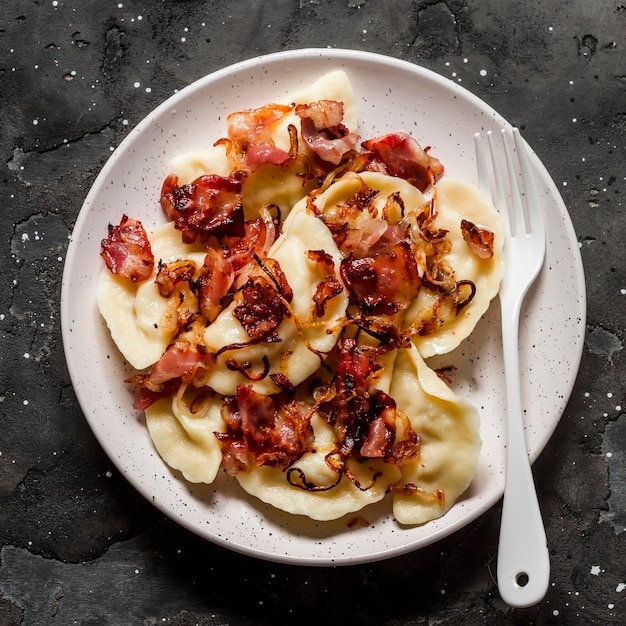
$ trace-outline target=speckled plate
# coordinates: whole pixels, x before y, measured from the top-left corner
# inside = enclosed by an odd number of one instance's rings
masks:
[[[360,104],[362,138],[402,129],[412,132],[444,162],[448,174],[476,181],[473,132],[508,127],[506,120],[471,93],[441,76],[409,63],[369,53],[326,49],[310,49],[274,54],[239,63],[205,77],[170,98],[133,129],[105,165],[87,197],[75,225],[67,255],[62,286],[62,329],[68,367],[81,407],[95,435],[120,472],[155,506],[184,526],[211,541],[240,552],[270,560],[315,565],[351,564],[387,558],[425,546],[464,526],[496,503],[503,493],[504,426],[504,384],[500,342],[499,308],[495,302],[469,339],[453,353],[430,364],[458,366],[452,387],[476,405],[482,417],[481,433],[484,441],[477,474],[467,494],[442,518],[420,527],[402,527],[393,520],[387,500],[363,511],[370,525],[349,528],[346,519],[323,523],[279,512],[247,496],[234,481],[221,477],[211,486],[190,485],[165,465],[152,446],[142,416],[132,410],[133,394],[123,382],[128,373],[95,306],[96,279],[103,267],[98,248],[110,222],[117,223],[124,211],[150,225],[165,220],[158,205],[159,193],[171,156],[203,147],[225,133],[226,114],[276,100],[313,81],[323,72],[342,67],[349,75]],[[585,291],[583,270],[575,233],[558,190],[538,158],[531,154],[539,190],[546,204],[548,241],[545,267],[526,300],[520,334],[523,395],[526,399],[526,435],[531,457],[534,461],[550,437],[571,393],[581,356],[585,323]]]

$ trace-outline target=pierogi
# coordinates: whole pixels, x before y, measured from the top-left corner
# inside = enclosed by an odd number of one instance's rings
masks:
[[[502,273],[503,232],[497,212],[473,185],[446,177],[440,162],[403,131],[358,143],[358,104],[345,71],[331,72],[285,101],[235,113],[227,119],[227,135],[205,150],[175,156],[161,194],[161,204],[171,222],[144,232],[141,225],[111,227],[101,253],[107,264],[98,283],[97,304],[118,349],[137,372],[128,380],[139,388],[135,408],[145,411],[147,430],[162,460],[189,482],[210,483],[224,470],[249,494],[283,511],[321,521],[339,519],[387,497],[398,524],[423,524],[446,513],[468,487],[474,475],[481,444],[478,411],[454,393],[423,359],[453,351],[471,332],[498,291]],[[126,271],[133,263],[142,273]]]
[[[398,523],[410,525],[421,524],[442,516],[469,486],[481,447],[478,413],[470,404],[456,395],[424,362],[416,348],[399,351],[392,368],[390,392],[403,412],[410,417],[411,425],[421,438],[420,462],[397,466],[376,458],[355,464],[360,486],[344,475],[337,485],[327,491],[306,491],[289,484],[282,469],[263,467],[235,475],[238,481],[247,492],[276,507],[291,513],[305,515],[320,521],[336,519],[383,499],[390,489],[393,493],[393,514]],[[337,478],[323,457],[336,449],[336,435],[323,418],[316,414],[312,419],[315,436],[314,451],[304,455],[289,469],[303,472],[309,481],[319,485],[333,485]],[[392,487],[414,485],[420,487],[408,495]]]
[[[481,192],[467,182],[444,177],[436,185],[436,211],[432,228],[445,230],[450,249],[441,254],[441,259],[454,269],[457,281],[469,281],[476,286],[475,296],[459,313],[426,334],[413,335],[413,340],[424,358],[451,352],[469,335],[498,292],[503,270],[503,231],[497,211]],[[348,173],[312,201],[318,211],[323,215],[334,215],[365,187],[378,192],[368,212],[361,212],[352,218],[341,215],[341,219],[348,221],[357,229],[363,221],[370,220],[376,208],[381,216],[387,207],[386,222],[397,223],[404,219],[406,213],[424,206],[428,201],[422,193],[407,181],[376,172],[363,172],[358,174]],[[487,260],[475,255],[465,241],[460,224],[463,219],[487,228],[495,235],[491,255]],[[437,296],[430,290],[422,288],[407,310],[402,324],[407,327],[420,312],[431,307]],[[297,203],[285,223],[293,216],[307,209],[306,198]],[[397,203],[390,204],[389,199],[398,193],[402,200],[402,210]]]
[[[255,344],[233,350],[220,351],[226,346],[243,344],[247,339],[246,331],[233,314],[236,303],[231,303],[204,332],[204,343],[211,352],[219,352],[214,365],[203,379],[203,383],[223,395],[234,395],[239,384],[251,383],[256,392],[268,394],[278,393],[279,389],[271,378],[271,374],[284,373],[293,385],[298,385],[314,373],[320,366],[319,353],[329,353],[334,346],[342,329],[340,322],[345,315],[347,304],[347,295],[343,292],[333,299],[323,317],[313,318],[312,309],[313,297],[317,286],[322,279],[316,266],[307,256],[307,251],[322,249],[339,265],[340,254],[327,228],[315,218],[304,213],[295,217],[269,251],[269,257],[279,262],[294,293],[291,305],[293,315],[283,320],[278,330],[280,341],[267,344]],[[262,360],[265,356],[270,364],[268,375],[260,380],[252,381],[241,372],[227,367],[229,357],[248,364],[252,372],[263,369]]]

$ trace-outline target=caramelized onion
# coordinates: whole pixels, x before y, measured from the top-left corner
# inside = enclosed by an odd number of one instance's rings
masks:
[[[486,228],[478,226],[464,218],[461,222],[461,229],[464,239],[473,253],[481,259],[489,259],[493,257],[495,236],[494,232]]]
[[[342,473],[338,472],[336,481],[334,483],[327,485],[317,485],[307,480],[304,472],[298,467],[290,467],[287,471],[286,477],[289,484],[295,487],[312,492],[318,492],[329,491],[338,485],[342,477]],[[295,474],[297,478],[293,478]]]

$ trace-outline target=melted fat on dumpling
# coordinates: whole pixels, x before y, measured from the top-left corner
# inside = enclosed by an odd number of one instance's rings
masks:
[[[174,338],[177,331],[169,321],[170,310],[166,299],[161,297],[154,279],[159,261],[169,262],[179,259],[191,259],[201,266],[206,255],[198,245],[182,243],[180,232],[176,230],[173,223],[168,223],[153,230],[148,235],[155,261],[155,271],[150,279],[136,283],[116,275],[105,269],[100,273],[96,293],[96,297],[98,308],[108,327],[114,343],[127,361],[136,369],[144,369],[156,363]]]
[[[338,323],[345,315],[348,299],[345,289],[338,295],[329,301],[323,318],[316,318],[313,313],[313,299],[317,286],[323,279],[315,263],[308,258],[307,252],[313,250],[323,250],[333,258],[337,272],[341,257],[329,230],[319,219],[303,213],[295,218],[270,249],[269,257],[278,261],[293,291],[292,310],[303,325],[304,341],[293,319],[286,316],[278,327],[277,332],[281,338],[281,342],[253,344],[240,349],[225,351],[217,357],[216,362],[203,378],[203,383],[224,395],[235,395],[238,384],[251,384],[255,391],[266,394],[275,394],[278,390],[269,375],[258,381],[250,381],[248,377],[228,367],[228,359],[235,358],[241,363],[250,363],[249,371],[253,374],[264,370],[263,358],[268,357],[270,365],[269,374],[283,373],[293,385],[299,384],[318,369],[321,363],[319,356],[309,349],[308,345],[321,353],[331,352],[342,329]],[[228,345],[247,343],[250,339],[242,325],[232,314],[237,303],[233,302],[220,313],[214,322],[207,327],[204,334],[204,343],[209,351],[216,352]]]
[[[451,243],[451,251],[442,257],[454,269],[456,280],[471,280],[477,289],[472,301],[460,311],[458,315],[435,332],[427,335],[414,337],[413,341],[424,358],[449,352],[456,348],[474,329],[479,320],[488,308],[491,301],[498,293],[503,271],[503,246],[504,234],[500,218],[496,210],[486,197],[474,186],[466,182],[444,177],[437,183],[436,199],[437,215],[434,221],[434,227],[449,231],[447,236]],[[492,259],[481,259],[472,252],[463,237],[460,225],[463,218],[479,226],[489,228],[495,235],[493,255]],[[433,302],[423,290],[405,314],[405,320],[408,324],[419,310]]]
[[[220,407],[222,400],[216,396],[205,400],[200,408],[195,407],[192,413],[186,400],[176,396],[159,399],[145,410],[147,428],[156,450],[168,466],[181,472],[186,480],[195,483],[212,483],[217,475],[222,459],[221,446],[214,433],[227,431],[221,416]]]
[[[312,491],[290,484],[285,471],[279,468],[264,467],[253,467],[246,471],[238,472],[235,477],[245,491],[264,502],[291,514],[303,515],[318,521],[329,521],[360,510],[366,506],[383,499],[388,486],[400,479],[400,470],[393,465],[378,459],[361,464],[354,464],[350,467],[358,476],[363,488],[358,487],[344,475],[337,485],[325,491]],[[314,452],[307,452],[290,468],[293,482],[298,482],[300,473],[308,483],[323,487],[335,485],[337,474],[329,468],[324,457],[335,449],[335,436],[333,430],[322,417],[316,414],[311,421],[315,437]]]
[[[454,393],[424,362],[417,349],[413,346],[409,349],[400,351],[395,362],[391,393],[400,409],[408,416],[413,429],[421,439],[421,453],[419,463],[402,466],[402,484],[412,483],[424,491],[426,495],[414,494],[410,496],[395,493],[393,497],[393,515],[399,523],[410,525],[422,524],[445,514],[468,487],[475,473],[481,442],[479,431],[479,416],[475,408]],[[443,491],[445,500],[442,506],[434,496],[438,490]]]

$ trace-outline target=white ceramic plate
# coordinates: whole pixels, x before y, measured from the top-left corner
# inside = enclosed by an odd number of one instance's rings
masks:
[[[345,519],[324,524],[277,511],[247,496],[235,482],[221,477],[211,486],[191,485],[167,468],[153,448],[141,416],[132,410],[133,392],[122,381],[129,374],[98,313],[95,300],[96,278],[104,266],[98,253],[109,222],[117,224],[124,211],[148,226],[165,220],[159,207],[159,192],[171,158],[186,151],[205,147],[224,134],[227,113],[266,104],[305,86],[325,72],[341,67],[348,73],[360,105],[360,133],[363,138],[401,129],[411,132],[444,163],[448,174],[476,181],[473,136],[476,131],[496,130],[509,124],[485,103],[454,83],[418,66],[383,56],[356,51],[310,49],[268,55],[234,65],[197,81],[162,104],[132,131],[107,162],[86,199],[76,223],[67,254],[62,287],[62,329],[68,367],[83,413],[107,454],[136,489],[171,518],[205,538],[236,551],[271,560],[312,565],[352,564],[386,558],[425,546],[464,526],[496,503],[503,493],[504,413],[504,385],[500,341],[499,308],[496,301],[471,336],[457,351],[430,364],[458,366],[452,387],[479,408],[483,446],[477,474],[468,492],[444,517],[420,527],[402,527],[392,519],[388,500],[364,510],[370,526],[349,528]],[[551,178],[535,154],[531,155],[538,185],[546,206],[548,241],[545,267],[526,301],[520,336],[523,395],[526,399],[526,435],[531,457],[534,461],[550,437],[571,393],[581,356],[585,324],[585,285],[577,240],[565,206]]]

